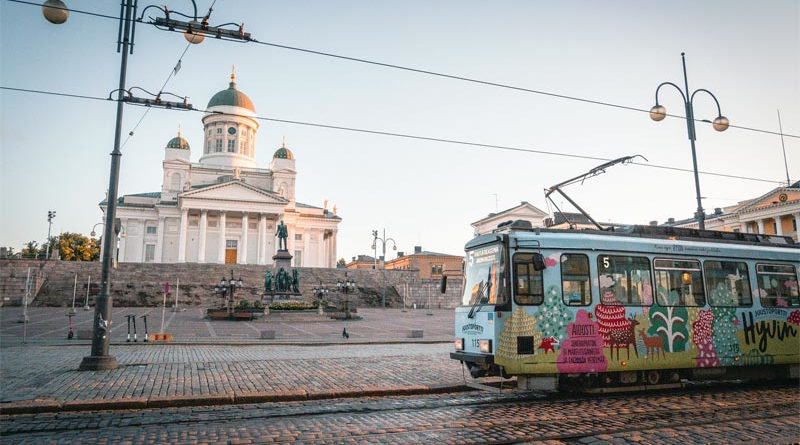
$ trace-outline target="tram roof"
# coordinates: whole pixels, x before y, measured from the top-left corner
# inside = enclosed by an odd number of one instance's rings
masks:
[[[575,230],[528,228],[521,229],[511,224],[502,230],[489,234],[478,236],[466,244],[466,249],[493,242],[505,233],[513,240],[512,245],[516,247],[553,247],[577,249],[635,251],[655,254],[750,257],[766,259],[785,260],[796,262],[800,261],[800,244],[795,243],[790,237],[768,235],[713,231],[671,227],[645,226],[629,226],[607,231],[595,230]]]

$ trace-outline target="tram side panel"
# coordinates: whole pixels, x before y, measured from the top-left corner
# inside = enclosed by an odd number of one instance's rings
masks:
[[[677,369],[800,364],[800,299],[797,295],[796,265],[793,279],[757,273],[760,262],[736,260],[730,262],[746,263],[748,285],[752,298],[748,305],[739,307],[733,302],[725,304],[731,293],[723,284],[701,293],[715,299],[713,306],[707,301],[696,301],[691,305],[676,305],[669,299],[677,296],[658,284],[669,285],[670,276],[690,287],[703,277],[701,262],[683,261],[670,264],[666,257],[658,271],[652,267],[657,257],[585,252],[583,266],[571,264],[574,260],[568,252],[550,251],[545,253],[547,268],[542,274],[542,297],[538,304],[519,304],[521,298],[515,298],[511,311],[497,316],[503,322],[494,324],[496,344],[493,348],[494,362],[510,374],[525,375],[567,373],[597,373],[657,369]],[[793,300],[773,301],[769,307],[761,306],[779,286]],[[588,268],[588,284],[582,274],[582,266]],[[512,275],[511,282],[516,284],[519,278]]]

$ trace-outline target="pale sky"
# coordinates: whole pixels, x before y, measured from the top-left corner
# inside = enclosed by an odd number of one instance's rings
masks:
[[[258,40],[647,109],[653,105],[655,89],[663,80],[683,84],[680,53],[686,51],[690,89],[705,88],[714,93],[732,124],[777,131],[776,110],[780,109],[785,133],[800,135],[800,1],[615,2],[471,1],[305,1],[217,0],[210,24],[240,22]],[[195,107],[203,109],[214,92],[227,88],[232,64],[236,66],[238,86],[254,101],[258,116],[608,158],[641,153],[653,164],[691,169],[691,153],[684,120],[670,118],[655,124],[646,114],[430,76],[249,43],[207,40],[188,49],[179,72],[164,90],[188,96]],[[386,229],[401,251],[411,252],[416,244],[428,250],[460,254],[473,232],[469,224],[496,210],[509,208],[524,200],[546,211],[543,189],[596,166],[597,161],[471,147],[261,121],[255,159],[265,168],[284,137],[297,158],[297,201],[313,205],[336,204],[341,217],[338,258],[371,253],[371,229]],[[108,186],[116,107],[113,103],[0,90],[0,244],[20,249],[29,240],[45,241],[48,209],[58,211],[52,230],[87,233],[102,219],[98,204]],[[0,86],[105,97],[118,86],[117,21],[73,13],[65,25],[54,26],[44,21],[39,7],[0,1]],[[693,174],[638,166],[620,166],[566,191],[597,220],[639,224],[691,217],[696,207]],[[763,194],[786,180],[780,136],[732,128],[722,134],[698,123],[697,157],[700,170],[777,181],[773,183],[700,175],[706,212]],[[180,125],[197,162],[202,146],[202,113],[152,109],[123,150],[119,194],[160,191],[164,148]],[[130,57],[126,84],[157,92],[186,45],[182,36],[139,23],[134,54]],[[119,3],[106,0],[65,0],[69,7],[118,16]],[[787,137],[785,144],[790,178],[800,180],[800,139]],[[713,119],[717,112],[710,97],[698,95],[695,101],[696,118]],[[684,114],[678,92],[662,89],[660,100],[670,113]],[[144,108],[127,106],[122,130],[127,134],[143,114]],[[192,12],[189,0],[166,1],[171,10]],[[198,0],[198,8],[204,13],[211,0]],[[151,2],[140,0],[140,11]]]

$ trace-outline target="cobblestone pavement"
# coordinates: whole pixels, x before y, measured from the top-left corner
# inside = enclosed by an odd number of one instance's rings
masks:
[[[295,443],[353,444],[370,443],[393,444],[422,443],[451,444],[512,443],[548,444],[653,444],[738,443],[776,444],[797,442],[800,438],[798,422],[800,390],[795,384],[773,384],[767,385],[744,385],[597,397],[551,396],[518,392],[468,393],[424,396],[293,402],[227,406],[105,412],[47,413],[31,415],[0,416],[0,435],[10,443],[28,444],[43,443],[191,443],[208,444]]]
[[[17,402],[36,399],[64,404],[73,401],[128,400],[135,404],[167,398],[191,398],[218,396],[224,398],[213,403],[234,403],[231,399],[267,393],[303,398],[336,391],[373,391],[377,388],[392,389],[420,389],[444,385],[458,385],[464,382],[460,364],[449,357],[450,344],[288,346],[276,345],[230,346],[226,345],[160,345],[130,344],[110,349],[121,366],[114,371],[78,372],[77,368],[82,358],[90,352],[86,347],[33,346],[29,345],[5,347],[0,350],[2,391],[0,402]]]
[[[363,320],[338,321],[312,313],[273,313],[260,319],[252,321],[211,321],[204,318],[205,309],[195,307],[173,313],[168,307],[164,312],[164,331],[172,334],[176,342],[212,342],[244,340],[260,340],[261,330],[273,330],[277,333],[275,342],[342,342],[342,328],[347,327],[351,342],[364,341],[406,341],[411,330],[424,330],[424,340],[449,341],[453,338],[454,310],[409,310],[364,308],[357,309]],[[30,307],[27,312],[29,320],[26,338],[29,343],[81,343],[76,339],[67,341],[68,325],[67,308]],[[162,308],[118,308],[114,307],[112,314],[111,342],[125,342],[128,329],[125,315],[137,314],[136,326],[140,342],[144,331],[144,325],[141,316],[146,314],[149,333],[161,331]],[[0,344],[20,343],[25,325],[17,322],[22,318],[22,307],[0,307]],[[73,331],[90,330],[94,309],[85,312],[82,307],[77,307],[73,322]]]

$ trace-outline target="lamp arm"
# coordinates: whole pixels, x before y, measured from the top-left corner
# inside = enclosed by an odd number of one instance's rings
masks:
[[[696,89],[692,94],[689,101],[693,103],[694,96],[699,92],[704,92],[708,94],[714,101],[717,107],[718,111],[718,116],[722,116],[720,104],[714,94],[709,91],[705,89]]]
[[[655,94],[655,101],[656,105],[659,105],[658,96],[659,91],[662,86],[668,85],[673,86],[680,93],[682,98],[683,98],[685,104],[688,102],[686,96],[681,88],[675,84],[671,82],[662,82],[657,88]]]

